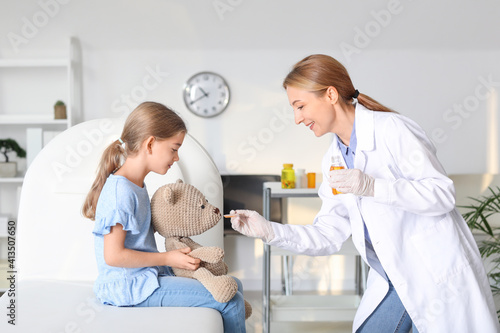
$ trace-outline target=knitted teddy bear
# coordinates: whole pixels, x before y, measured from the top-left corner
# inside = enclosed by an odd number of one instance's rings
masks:
[[[232,299],[238,289],[236,281],[227,274],[228,268],[223,260],[224,252],[220,247],[205,247],[192,240],[190,236],[198,235],[215,226],[221,218],[221,213],[219,209],[209,203],[201,192],[193,186],[185,183],[180,179],[175,183],[167,184],[159,188],[154,194],[151,200],[152,223],[155,230],[165,238],[165,246],[167,251],[188,247],[192,249],[189,255],[201,260],[200,267],[194,271],[176,268],[172,268],[176,276],[197,279],[212,295],[217,302],[225,303]],[[252,309],[249,303],[245,300],[246,319],[251,315]]]

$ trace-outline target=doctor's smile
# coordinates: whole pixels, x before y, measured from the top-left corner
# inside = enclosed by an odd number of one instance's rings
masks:
[[[311,225],[292,225],[270,222],[255,211],[245,210],[231,211],[231,222],[234,229],[247,236],[260,238],[267,244],[300,254],[316,256],[335,254],[350,236],[365,263],[370,267],[367,286],[353,322],[353,332],[362,333],[413,332],[460,332],[467,333],[499,332],[499,326],[491,291],[478,249],[470,230],[455,206],[455,191],[453,183],[437,158],[435,147],[418,124],[401,113],[392,110],[355,88],[345,67],[330,56],[318,54],[309,56],[295,64],[282,83],[294,112],[295,123],[309,128],[318,137],[333,133],[333,140],[322,160],[323,181],[318,192],[323,204]],[[452,296],[443,299],[443,289],[447,289]],[[419,163],[414,163],[414,155],[420,156]],[[474,309],[477,315],[471,316],[470,309]],[[435,307],[439,302],[439,312]]]
[[[361,1],[249,0],[103,0],[0,0],[0,26],[4,34],[0,44],[0,309],[0,333],[145,333],[500,333],[500,0],[424,1],[402,0]]]

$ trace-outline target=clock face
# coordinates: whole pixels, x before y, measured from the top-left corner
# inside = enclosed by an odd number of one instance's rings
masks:
[[[225,110],[229,102],[230,93],[229,88],[225,80],[220,75],[209,72],[201,72],[193,76],[186,82],[183,93],[184,101],[189,110],[195,114],[202,117],[213,117],[219,114]]]

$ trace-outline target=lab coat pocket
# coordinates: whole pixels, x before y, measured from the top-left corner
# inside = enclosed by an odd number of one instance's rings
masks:
[[[438,284],[442,283],[453,276],[461,272],[470,265],[470,250],[467,243],[458,231],[452,218],[448,215],[423,231],[411,237],[411,241],[417,254],[421,259],[423,264],[431,275],[434,281]]]

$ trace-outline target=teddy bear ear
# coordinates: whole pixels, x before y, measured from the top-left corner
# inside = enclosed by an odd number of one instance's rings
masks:
[[[177,179],[176,183],[178,183],[182,184],[183,182],[183,180],[181,179]]]
[[[162,195],[165,201],[165,202],[172,203],[174,202],[174,193],[171,187],[165,187],[163,192]]]

